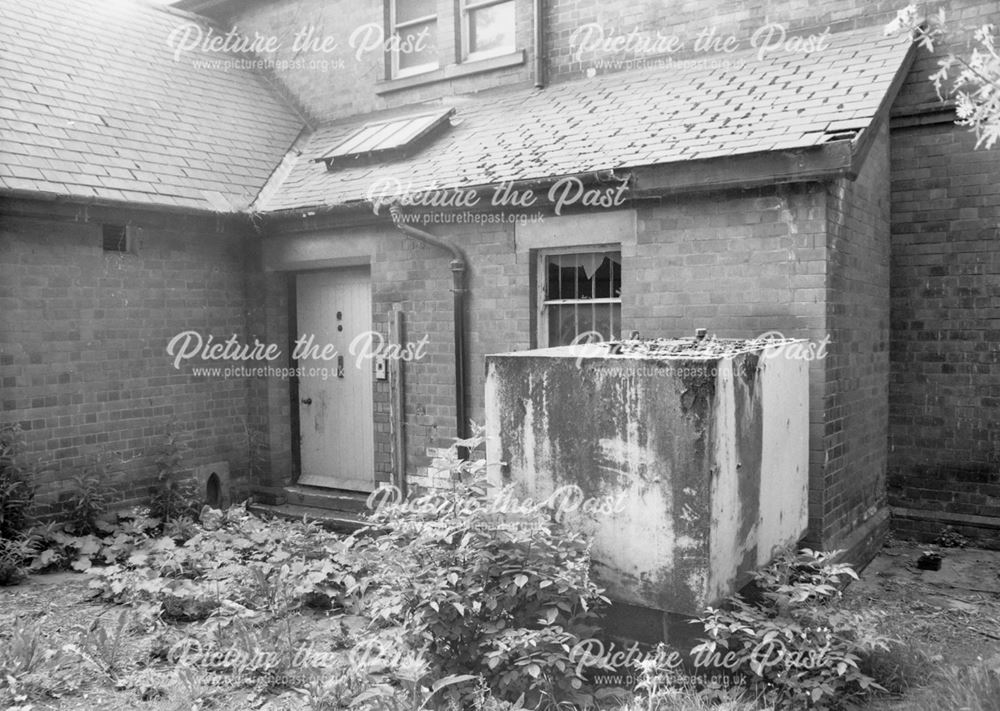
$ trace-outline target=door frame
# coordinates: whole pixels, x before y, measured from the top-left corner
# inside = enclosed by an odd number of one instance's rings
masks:
[[[291,436],[292,486],[298,486],[302,473],[301,446],[301,420],[299,412],[299,379],[297,372],[299,365],[298,360],[291,358],[298,335],[298,327],[297,280],[300,275],[324,271],[333,272],[366,266],[369,270],[369,284],[373,287],[371,258],[355,259],[320,260],[316,265],[285,272],[286,281],[285,286],[287,309],[287,345],[289,357],[288,362],[293,374],[289,379],[289,427]],[[320,487],[327,491],[358,493],[353,490],[341,489],[334,487]],[[373,468],[372,477],[372,490],[378,486],[375,480],[376,472]],[[375,436],[374,416],[371,423],[372,436]],[[372,313],[374,318],[374,299],[372,298]],[[372,395],[374,399],[374,381]],[[369,327],[374,328],[374,322]]]

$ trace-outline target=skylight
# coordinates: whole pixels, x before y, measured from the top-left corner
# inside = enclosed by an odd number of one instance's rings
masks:
[[[427,139],[447,125],[447,120],[454,112],[454,108],[435,112],[369,123],[315,161],[325,161],[328,169],[333,169],[335,163],[339,165],[346,161],[377,157],[402,156],[413,152]]]

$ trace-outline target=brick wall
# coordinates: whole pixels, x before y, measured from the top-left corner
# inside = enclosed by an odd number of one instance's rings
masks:
[[[975,150],[972,135],[947,123],[893,130],[892,299],[892,360],[890,498],[893,505],[950,514],[1000,517],[1000,248],[1000,153]],[[938,530],[944,523],[928,524]]]
[[[91,211],[90,223],[11,216],[5,203],[0,224],[0,376],[2,380],[2,422],[22,424],[29,457],[46,462],[47,471],[40,483],[39,504],[55,504],[66,492],[73,477],[84,473],[102,450],[110,454],[119,507],[143,502],[155,473],[153,453],[172,421],[184,433],[190,449],[184,455],[185,469],[226,459],[236,480],[245,474],[246,450],[244,431],[248,392],[245,380],[192,376],[189,371],[176,371],[164,349],[172,336],[187,329],[222,337],[245,332],[243,237],[231,232],[218,233],[216,222],[172,216]],[[101,221],[129,222],[138,227],[135,255],[103,252]]]
[[[1000,151],[974,150],[974,138],[967,129],[952,125],[953,114],[940,104],[927,76],[936,70],[940,56],[952,50],[964,55],[971,29],[987,22],[1000,23],[1000,9],[995,2],[964,0],[947,3],[947,20],[954,34],[933,53],[921,50],[893,108],[891,187],[892,191],[890,435],[888,497],[895,510],[893,525],[905,535],[933,538],[948,524],[981,541],[1000,545],[1000,284],[1000,253],[998,246],[1000,216]]]
[[[670,66],[661,59],[723,61],[734,51],[757,50],[765,45],[781,43],[781,36],[820,33],[828,27],[835,32],[887,22],[906,4],[887,0],[850,0],[833,3],[817,3],[806,0],[780,0],[763,3],[699,2],[690,1],[667,3],[651,0],[608,2],[604,0],[551,0],[548,4],[547,44],[549,53],[549,74],[555,80],[579,78],[589,70],[601,73],[624,70],[637,66],[659,66],[669,72]],[[588,37],[625,38],[634,32],[637,38],[629,48],[603,47],[588,41]],[[673,36],[676,44],[668,50],[656,52],[641,47],[654,47],[658,38],[663,48]],[[601,26],[601,34],[590,34],[587,25]],[[776,27],[768,28],[773,23],[780,23],[781,29]]]
[[[678,197],[630,210],[596,212],[559,218],[549,215],[539,224],[472,228],[430,227],[431,232],[461,245],[468,257],[470,272],[469,320],[471,415],[483,419],[484,355],[534,347],[531,266],[537,248],[612,243],[621,244],[623,277],[622,304],[623,331],[638,330],[644,337],[692,335],[700,326],[721,337],[754,337],[772,329],[819,344],[835,329],[834,337],[844,339],[834,359],[813,362],[810,395],[811,525],[817,540],[834,545],[884,501],[875,491],[884,480],[888,306],[888,206],[885,179],[888,161],[885,131],[870,152],[859,186],[843,185],[839,203],[819,183]],[[264,261],[280,268],[319,264],[335,255],[367,254],[371,260],[375,314],[386,314],[393,303],[403,304],[410,341],[427,333],[431,346],[428,360],[406,365],[407,470],[415,482],[425,485],[426,446],[445,446],[454,432],[452,345],[449,256],[401,236],[388,226],[360,230],[362,244],[350,232],[332,233],[318,226],[297,237],[277,232],[269,240],[277,252]],[[842,376],[846,386],[830,384]]]
[[[887,124],[881,122],[860,174],[854,181],[842,179],[830,185],[827,211],[828,235],[827,329],[830,335],[822,405],[826,415],[823,431],[825,458],[821,468],[822,484],[813,487],[823,492],[821,528],[812,529],[824,541],[843,540],[884,508],[888,418],[889,344],[889,152]]]
[[[380,49],[358,52],[364,42],[360,38],[351,43],[352,34],[367,24],[384,28],[384,3],[379,0],[272,0],[268,2],[249,3],[234,16],[223,21],[224,25],[235,25],[244,35],[252,36],[254,32],[279,38],[280,50],[266,57],[275,59],[274,74],[308,112],[321,121],[367,113],[377,110],[418,103],[449,95],[473,92],[497,86],[532,81],[533,28],[531,0],[517,0],[517,49],[525,51],[525,61],[517,65],[436,81],[431,84],[387,91],[385,63],[385,53]],[[450,0],[437,2],[439,65],[451,67],[450,71],[475,65],[455,65],[455,3]],[[330,38],[335,47],[331,51],[309,50],[293,52],[294,34],[310,26],[314,28],[314,38]]]

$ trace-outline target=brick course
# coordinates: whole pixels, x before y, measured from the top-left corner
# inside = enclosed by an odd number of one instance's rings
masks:
[[[223,338],[245,332],[243,235],[229,231],[218,233],[216,221],[104,211],[106,222],[129,222],[137,227],[137,254],[103,252],[101,223],[4,216],[0,221],[0,372],[3,381],[2,422],[23,425],[28,456],[47,463],[37,499],[42,506],[54,505],[101,451],[108,451],[120,474],[113,479],[120,507],[144,502],[155,475],[154,453],[171,422],[177,422],[191,449],[184,454],[184,468],[189,471],[199,464],[228,459],[235,478],[245,485],[246,447],[243,427],[249,402],[246,380],[196,376],[175,370],[164,349],[172,336],[187,329]]]
[[[892,216],[892,385],[890,393],[891,439],[889,494],[892,505],[955,514],[1000,517],[1000,322],[1000,259],[998,221],[1000,217],[1000,161],[995,151],[974,151],[974,136],[945,122],[937,125],[900,128],[893,131]],[[936,530],[944,524],[930,523]]]

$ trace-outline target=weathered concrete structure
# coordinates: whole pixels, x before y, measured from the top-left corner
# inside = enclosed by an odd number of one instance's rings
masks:
[[[776,549],[795,544],[806,530],[808,519],[808,363],[794,356],[795,342],[764,347],[760,342],[694,342],[687,340],[655,345],[630,340],[620,346],[626,352],[614,353],[611,344],[579,345],[488,356],[486,389],[487,459],[492,477],[510,480],[536,501],[548,498],[564,486],[579,486],[585,501],[603,501],[604,505],[590,508],[577,502],[562,513],[594,534],[596,573],[615,600],[654,609],[691,615],[736,590],[750,571],[771,560]]]

